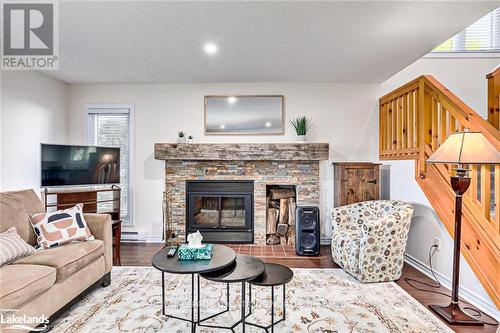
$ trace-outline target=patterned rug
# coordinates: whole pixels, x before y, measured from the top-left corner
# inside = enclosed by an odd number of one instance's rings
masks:
[[[390,332],[432,333],[443,332],[453,332],[432,315],[429,311],[394,283],[361,284],[340,269],[294,269],[294,278],[286,287],[286,321],[276,325],[275,332],[379,333]],[[189,324],[178,320],[164,318],[161,314],[161,273],[155,269],[148,267],[114,267],[112,273],[112,284],[106,288],[97,288],[55,322],[52,333],[88,332],[189,332]],[[190,317],[191,276],[166,274],[166,287],[167,313],[185,317]],[[201,279],[202,319],[226,307],[226,286]],[[253,314],[246,320],[266,325],[270,322],[270,288],[252,287],[252,293],[255,304]],[[232,311],[204,323],[211,324],[227,325],[239,320],[240,288],[241,284],[232,284],[230,288],[230,306]],[[282,315],[282,288],[275,288],[276,319]],[[199,327],[196,332],[231,332],[228,330],[221,330]],[[263,330],[248,325],[246,332],[263,332]],[[241,324],[235,328],[235,332],[241,332]]]

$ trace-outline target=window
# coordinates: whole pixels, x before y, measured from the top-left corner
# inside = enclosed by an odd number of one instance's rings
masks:
[[[131,172],[130,168],[131,154],[132,115],[133,106],[126,107],[120,106],[87,106],[86,110],[87,124],[86,136],[88,144],[100,146],[105,146],[120,147],[120,161],[121,215],[122,223],[127,224],[131,224],[131,193]]]
[[[433,53],[446,52],[500,52],[500,7],[477,21],[460,33],[443,43],[432,51]]]

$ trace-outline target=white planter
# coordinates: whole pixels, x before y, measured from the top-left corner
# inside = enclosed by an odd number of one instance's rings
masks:
[[[177,142],[180,143],[186,143],[186,137],[178,137]]]
[[[298,135],[297,138],[298,138],[298,142],[301,143],[305,143],[306,141],[306,135]]]
[[[189,139],[188,137],[187,142],[189,144],[193,143],[193,139]]]

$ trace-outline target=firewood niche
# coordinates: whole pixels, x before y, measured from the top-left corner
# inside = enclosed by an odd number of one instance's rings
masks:
[[[266,190],[267,213],[266,224],[266,245],[273,245],[282,244],[285,245],[295,245],[296,201],[296,190],[294,185],[267,185]]]

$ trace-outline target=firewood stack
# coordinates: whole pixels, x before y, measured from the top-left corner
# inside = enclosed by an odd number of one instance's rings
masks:
[[[295,191],[291,188],[281,188],[277,187],[269,189],[267,199],[267,208],[266,235],[266,243],[269,245],[284,244],[291,245],[295,245],[295,226],[296,218],[295,214],[296,208],[296,196]]]

